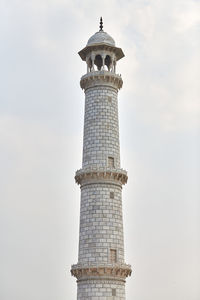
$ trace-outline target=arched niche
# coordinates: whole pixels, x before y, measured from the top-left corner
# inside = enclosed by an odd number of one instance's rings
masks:
[[[112,62],[110,55],[106,55],[105,60],[105,64],[107,67],[108,71],[110,71]]]
[[[101,55],[99,54],[98,53],[95,57],[94,64],[98,67],[96,68],[100,71],[102,68],[103,64],[103,60]]]

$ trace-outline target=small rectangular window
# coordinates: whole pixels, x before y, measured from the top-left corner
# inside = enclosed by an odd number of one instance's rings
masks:
[[[108,167],[110,168],[114,168],[114,158],[112,157],[108,157]]]
[[[116,263],[117,261],[117,253],[116,249],[110,249],[110,262],[112,263]]]
[[[108,102],[112,103],[110,102],[112,102],[112,97],[110,96],[108,96]]]
[[[114,192],[110,192],[110,198],[113,199],[114,199]]]
[[[112,296],[116,296],[116,289],[112,289]]]

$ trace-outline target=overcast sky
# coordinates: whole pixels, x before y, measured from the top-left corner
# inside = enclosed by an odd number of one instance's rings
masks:
[[[0,5],[0,184],[0,234],[1,238],[0,253],[0,300],[76,300],[76,282],[69,272],[71,264],[77,263],[78,249],[80,190],[74,181],[75,171],[81,167],[84,103],[84,94],[79,85],[80,78],[86,71],[86,65],[76,53],[86,45],[88,38],[98,30],[100,15],[104,20],[104,30],[114,38],[117,46],[123,49],[125,56],[117,65],[117,72],[123,75],[124,84],[119,96],[120,139],[121,149],[121,166],[128,171],[129,178],[128,183],[123,189],[123,204],[126,262],[133,266],[133,274],[126,284],[127,300],[200,300],[200,158],[200,83],[200,0],[109,0],[94,1],[62,0],[1,0]]]

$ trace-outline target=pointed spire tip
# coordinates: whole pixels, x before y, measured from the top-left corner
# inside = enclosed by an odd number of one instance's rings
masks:
[[[100,27],[99,25],[100,30],[98,31],[103,31],[103,20],[101,16],[100,21]]]

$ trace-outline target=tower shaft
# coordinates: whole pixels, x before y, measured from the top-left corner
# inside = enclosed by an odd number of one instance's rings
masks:
[[[125,300],[125,281],[126,277],[131,275],[131,266],[124,263],[124,246],[123,227],[122,204],[122,185],[127,182],[127,173],[120,166],[119,126],[118,125],[118,91],[122,86],[122,81],[121,76],[115,74],[115,68],[112,68],[119,53],[119,48],[105,46],[102,42],[97,46],[90,46],[89,49],[85,48],[79,53],[82,58],[87,61],[87,74],[82,77],[80,83],[85,92],[85,107],[84,126],[83,155],[82,168],[76,172],[75,180],[81,186],[81,198],[80,221],[78,263],[72,266],[71,272],[77,279],[78,290],[77,293],[77,300],[107,300],[111,299],[120,300]],[[102,31],[100,31],[101,36],[106,34]],[[97,64],[97,70],[94,69],[94,64]],[[98,39],[100,33],[96,33]],[[106,62],[108,70],[105,70]],[[118,48],[118,54],[115,53]]]

